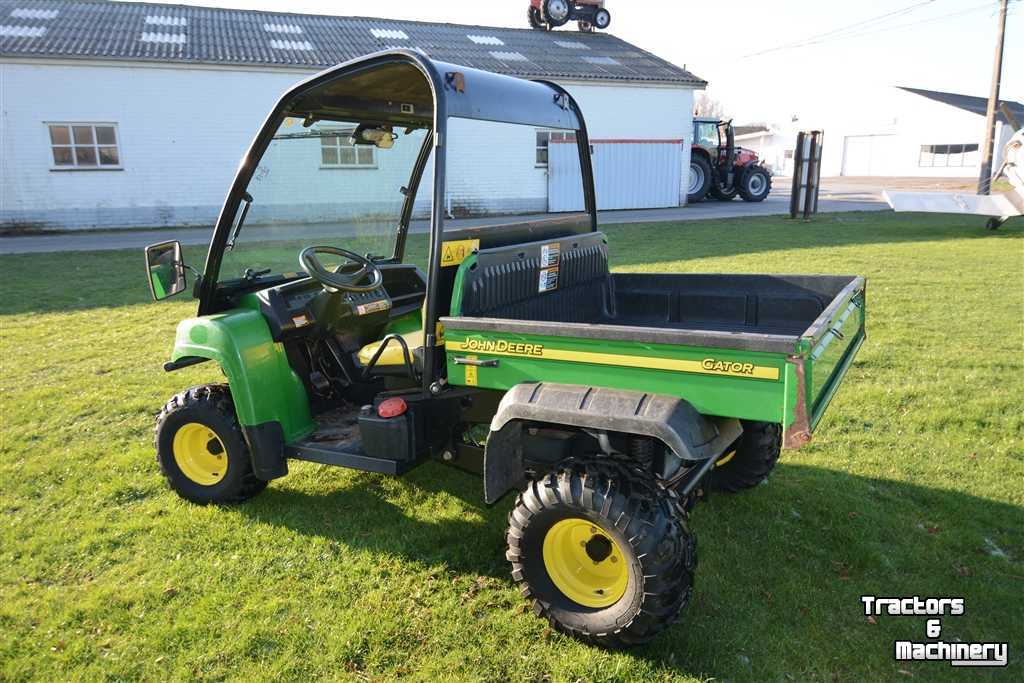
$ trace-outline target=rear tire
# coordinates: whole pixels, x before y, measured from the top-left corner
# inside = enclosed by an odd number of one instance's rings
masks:
[[[738,191],[735,185],[726,190],[715,183],[713,183],[710,189],[710,193],[716,200],[725,202],[733,200],[737,196]]]
[[[614,648],[646,643],[674,622],[691,597],[696,559],[696,541],[687,524],[687,517],[675,492],[663,488],[650,473],[631,465],[606,458],[569,458],[544,477],[530,483],[518,497],[509,517],[507,558],[512,564],[512,575],[523,595],[532,601],[534,614],[546,619],[554,629],[593,644]]]
[[[764,200],[770,192],[772,181],[771,175],[762,166],[749,166],[741,173],[738,186],[739,193],[743,200],[749,202],[759,202]]]
[[[214,384],[193,387],[176,395],[169,400],[157,417],[155,435],[158,464],[171,489],[183,498],[198,504],[241,502],[255,496],[266,487],[267,482],[257,478],[253,472],[249,450],[237,419],[229,389],[226,385]]]
[[[544,0],[542,4],[543,10],[542,15],[549,29],[561,26],[567,23],[570,19],[572,14],[573,4],[571,0]]]
[[[609,10],[602,8],[595,13],[593,25],[598,29],[603,30],[607,29],[610,24],[611,19]]]
[[[767,478],[777,462],[781,452],[781,426],[776,423],[743,421],[743,434],[730,448],[712,471],[711,484],[714,489],[734,493],[757,486]]]
[[[688,203],[696,203],[703,200],[712,184],[712,173],[710,165],[704,156],[691,156],[690,169],[689,189],[687,200]]]

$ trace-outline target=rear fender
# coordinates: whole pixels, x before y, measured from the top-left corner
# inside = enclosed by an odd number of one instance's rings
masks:
[[[690,403],[676,397],[577,385],[531,383],[516,385],[504,395],[492,420],[484,457],[485,501],[492,504],[509,490],[522,484],[524,476],[521,432],[523,423],[543,423],[651,437],[663,443],[676,462],[672,470],[719,455],[741,435],[742,428],[738,420],[731,418],[713,418],[699,414]]]

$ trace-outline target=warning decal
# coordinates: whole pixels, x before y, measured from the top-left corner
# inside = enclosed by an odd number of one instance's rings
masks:
[[[557,243],[543,245],[541,248],[540,268],[558,267],[560,262],[560,245]]]
[[[467,257],[475,251],[479,250],[479,239],[470,239],[468,240],[455,240],[443,242],[442,249],[441,266],[443,267],[461,264]]]
[[[558,282],[558,267],[541,269],[539,273],[539,283],[538,292],[544,292],[556,289]]]

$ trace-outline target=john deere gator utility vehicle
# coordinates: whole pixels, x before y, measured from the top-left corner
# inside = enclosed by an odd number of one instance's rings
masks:
[[[643,643],[675,621],[691,595],[697,558],[689,516],[695,500],[713,487],[735,492],[765,479],[783,448],[807,443],[864,339],[864,279],[853,276],[610,273],[606,240],[597,225],[587,130],[574,98],[556,84],[528,81],[434,61],[414,52],[392,50],[340,65],[295,86],[274,107],[243,158],[214,230],[205,265],[193,285],[199,313],[180,323],[167,372],[212,360],[228,381],[189,388],[170,399],[156,419],[157,461],[172,489],[196,504],[246,501],[301,460],[398,476],[433,457],[482,475],[484,500],[490,505],[514,490],[506,539],[512,576],[539,614],[561,631],[607,647]],[[500,179],[517,159],[501,159],[487,140],[502,125],[522,133],[530,168],[534,130],[562,130],[550,153],[572,158],[582,197],[583,212],[481,227],[446,227],[448,183],[486,182],[487,169]],[[147,248],[147,276],[155,299],[186,289],[186,268],[177,242]],[[517,200],[517,185],[488,183],[507,205]],[[409,234],[419,215],[429,215],[427,235]]]

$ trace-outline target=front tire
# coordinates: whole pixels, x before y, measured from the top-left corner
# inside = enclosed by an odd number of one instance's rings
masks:
[[[155,436],[158,464],[171,489],[183,498],[198,504],[241,502],[256,495],[266,487],[267,482],[259,479],[253,473],[249,450],[241,432],[228,386],[215,384],[197,386],[177,394],[168,401],[157,417]]]
[[[733,493],[752,488],[765,481],[777,462],[781,452],[781,426],[776,423],[743,421],[743,433],[739,438],[718,462],[712,472],[711,482],[714,489]]]
[[[741,173],[738,189],[740,195],[744,201],[751,202],[759,202],[764,200],[768,195],[771,189],[772,180],[770,175],[764,167],[756,166],[749,166]]]
[[[597,10],[594,16],[594,21],[593,25],[598,29],[603,30],[607,29],[610,24],[611,19],[609,11],[603,8]]]
[[[507,558],[512,564],[512,575],[525,597],[532,600],[535,615],[546,618],[554,629],[590,643],[615,648],[645,643],[675,622],[691,596],[696,559],[696,539],[688,529],[687,517],[676,494],[662,487],[650,473],[630,465],[605,458],[569,459],[539,480],[532,481],[518,497],[509,517]]]

